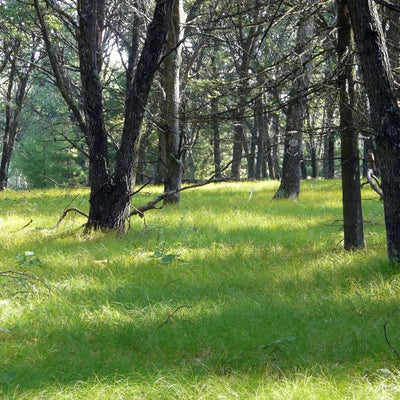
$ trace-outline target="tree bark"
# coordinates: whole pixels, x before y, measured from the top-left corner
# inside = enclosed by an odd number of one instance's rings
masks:
[[[354,98],[354,73],[353,69],[354,59],[352,52],[352,43],[351,24],[346,5],[344,1],[338,1],[337,5],[338,23],[338,39],[337,43],[338,65],[338,78],[340,123],[341,149],[342,189],[342,193],[344,232],[344,250],[360,249],[365,247],[364,237],[360,180],[360,167],[358,141],[358,135],[355,129],[353,120]]]
[[[400,160],[400,112],[395,93],[393,76],[390,67],[387,49],[376,7],[372,0],[347,0],[355,38],[356,47],[360,57],[361,64],[370,104],[372,121],[376,137],[376,144],[380,162],[382,179],[382,188],[384,196],[384,207],[387,242],[388,260],[396,265],[400,264]]]
[[[183,174],[183,156],[182,135],[180,127],[180,73],[182,62],[182,46],[178,44],[183,38],[186,15],[183,9],[183,4],[182,0],[176,0],[173,9],[173,15],[168,34],[167,45],[167,56],[164,62],[163,71],[163,83],[165,94],[165,100],[162,106],[162,127],[160,144],[162,147],[161,152],[162,162],[165,166],[164,191],[169,192],[176,191],[176,193],[164,199],[164,204],[180,202],[180,190]]]

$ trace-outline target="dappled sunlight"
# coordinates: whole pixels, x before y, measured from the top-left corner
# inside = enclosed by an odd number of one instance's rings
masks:
[[[301,393],[312,388],[321,397],[353,391],[367,395],[379,393],[379,386],[391,388],[399,379],[395,368],[396,362],[383,337],[383,324],[390,315],[390,336],[395,340],[400,332],[399,316],[395,314],[400,294],[399,278],[387,264],[384,245],[384,232],[380,223],[380,203],[369,202],[365,207],[378,222],[365,227],[372,242],[364,251],[344,252],[341,247],[340,210],[336,194],[329,193],[329,184],[316,182],[307,189],[302,202],[270,200],[272,184],[248,182],[244,184],[226,184],[196,191],[183,199],[182,205],[148,213],[144,221],[138,218],[131,221],[131,228],[124,236],[102,231],[84,234],[77,221],[54,229],[22,229],[10,236],[10,227],[0,232],[0,239],[4,241],[2,267],[26,271],[46,281],[51,290],[50,296],[34,293],[24,296],[1,299],[0,323],[4,372],[0,374],[0,380],[10,394],[18,384],[18,390],[8,398],[24,399],[85,397],[93,389],[95,398],[134,397],[150,398],[161,391],[169,396],[216,398],[230,388],[233,397],[250,398],[301,397]],[[54,220],[61,204],[59,199],[47,204],[46,219]],[[23,214],[8,217],[11,224],[19,225],[28,216]],[[379,375],[379,369],[389,370],[392,376]],[[248,193],[254,187],[253,198],[248,201]],[[152,196],[150,192],[142,195],[144,201]],[[308,196],[311,189],[321,197]]]

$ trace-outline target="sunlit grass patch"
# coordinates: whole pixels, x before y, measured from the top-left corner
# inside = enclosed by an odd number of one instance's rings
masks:
[[[126,235],[103,232],[85,233],[81,227],[85,219],[69,214],[56,230],[55,225],[64,208],[71,204],[87,211],[87,190],[59,190],[0,193],[0,270],[13,269],[34,275],[50,287],[50,295],[34,290],[14,296],[4,294],[0,301],[0,399],[116,399],[136,398],[155,399],[242,398],[257,399],[396,398],[398,394],[398,361],[385,341],[383,327],[387,319],[389,336],[395,345],[400,334],[400,314],[398,310],[400,287],[398,275],[386,262],[382,204],[369,189],[363,188],[367,249],[357,252],[343,252],[342,246],[340,181],[307,181],[302,183],[302,193],[298,201],[272,201],[278,183],[265,181],[211,185],[182,193],[182,204],[148,212],[145,219],[132,218]],[[147,187],[134,198],[135,205],[144,204],[161,191],[160,187]]]

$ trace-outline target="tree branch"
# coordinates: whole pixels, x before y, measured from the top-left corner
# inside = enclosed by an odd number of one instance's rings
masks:
[[[388,324],[390,319],[390,315],[386,320],[384,326],[384,334],[386,342],[398,358],[400,358],[400,355],[396,348],[391,344],[388,338],[387,329]]]
[[[129,214],[128,218],[135,215],[140,215],[138,216],[143,217],[145,212],[152,209],[160,209],[163,207],[156,207],[157,204],[170,196],[183,191],[195,188],[204,186],[214,182],[221,182],[221,180],[215,179],[216,175],[217,174],[213,174],[210,178],[203,182],[197,183],[190,185],[177,189],[160,194],[149,202],[142,206],[134,208]],[[220,168],[219,174],[228,169],[233,162],[238,159],[233,159],[221,169]],[[247,154],[239,158],[241,159],[250,156]]]
[[[375,0],[375,2],[391,10],[392,11],[400,12],[400,6],[396,5],[385,0]]]
[[[63,220],[67,215],[67,214],[71,212],[75,212],[89,219],[89,215],[75,207],[70,208],[64,209],[62,214],[55,226],[55,228],[59,228],[58,227]]]

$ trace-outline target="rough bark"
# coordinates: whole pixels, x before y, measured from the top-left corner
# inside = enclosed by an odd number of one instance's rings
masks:
[[[354,104],[354,58],[352,52],[352,42],[351,25],[347,7],[344,1],[338,1],[337,5],[338,25],[338,39],[337,43],[338,65],[338,78],[340,123],[341,149],[342,189],[344,244],[344,249],[348,250],[359,249],[365,247],[364,238],[360,179],[360,166],[358,142],[358,135],[354,126],[353,114]]]
[[[359,55],[371,109],[371,117],[376,137],[376,144],[380,162],[384,200],[384,207],[387,241],[388,259],[395,264],[400,265],[400,163],[400,112],[395,93],[393,76],[390,67],[388,53],[376,7],[372,0],[347,0],[355,38],[356,47]]]

